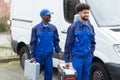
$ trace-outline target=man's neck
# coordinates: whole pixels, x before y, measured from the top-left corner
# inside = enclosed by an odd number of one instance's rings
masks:
[[[48,22],[43,21],[44,25],[48,25]]]
[[[82,23],[83,25],[86,21],[82,19],[81,19],[80,20]]]

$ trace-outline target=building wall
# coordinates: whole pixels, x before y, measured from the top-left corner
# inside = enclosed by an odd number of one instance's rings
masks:
[[[6,17],[4,16],[9,17],[10,13],[10,2],[5,3],[4,0],[0,0],[0,18],[4,17]]]

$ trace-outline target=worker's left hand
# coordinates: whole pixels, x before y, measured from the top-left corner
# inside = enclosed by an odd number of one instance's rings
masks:
[[[59,59],[62,59],[63,57],[62,53],[59,53],[58,56]]]

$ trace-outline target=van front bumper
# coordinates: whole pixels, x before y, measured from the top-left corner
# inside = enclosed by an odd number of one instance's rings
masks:
[[[106,63],[105,65],[112,79],[113,80],[119,80],[120,78],[120,64],[112,63]]]

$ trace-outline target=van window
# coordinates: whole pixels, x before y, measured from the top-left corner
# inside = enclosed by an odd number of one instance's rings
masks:
[[[85,0],[90,4],[91,8],[91,12],[93,13],[94,17],[96,20],[99,26],[103,27],[107,27],[120,26],[120,8],[119,10],[120,6],[120,0]]]
[[[79,4],[79,0],[64,0],[64,12],[65,20],[69,22],[70,23],[72,23],[74,18],[75,13],[76,15],[75,7],[78,2]]]

